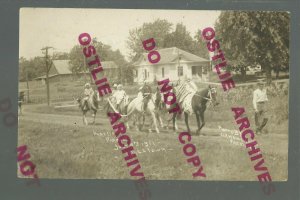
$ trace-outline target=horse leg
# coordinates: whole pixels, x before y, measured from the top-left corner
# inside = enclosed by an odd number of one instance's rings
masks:
[[[160,127],[163,128],[164,126],[162,119],[158,112],[155,112],[155,113],[156,120],[157,118],[160,124]]]
[[[92,124],[95,124],[96,113],[97,111],[96,109],[93,114],[93,120]]]
[[[151,114],[154,126],[155,126],[156,133],[160,133],[160,132],[157,125],[156,117],[154,112],[151,112]],[[150,128],[150,130],[151,130],[151,129]]]
[[[167,125],[165,126],[168,131],[169,127],[169,124],[172,120],[173,122],[173,115],[168,116],[169,118],[167,120]]]
[[[144,127],[145,119],[145,115],[143,113],[142,116],[142,120],[141,131]]]
[[[127,130],[130,130],[129,122],[127,121],[126,120],[125,125],[127,128]]]
[[[161,116],[159,116],[159,120],[161,128],[165,127],[164,126]]]
[[[200,125],[200,117],[198,111],[195,112],[197,123],[198,128],[196,133],[199,134],[200,132],[200,128],[201,130]]]
[[[135,121],[137,121],[138,122],[136,126],[136,130],[139,131],[143,130],[141,129],[142,125],[141,122],[141,118],[143,118],[141,115],[143,114],[136,114],[135,117]]]
[[[199,132],[202,128],[203,128],[205,124],[204,117],[204,111],[201,111],[200,114],[201,120],[201,124]]]
[[[176,122],[177,113],[174,113],[172,117],[173,129],[175,132],[178,128]]]
[[[88,122],[86,118],[86,111],[83,115],[83,123],[86,125],[88,125]]]
[[[189,133],[190,133],[190,129],[188,121],[188,113],[184,112],[185,120],[186,125]]]
[[[177,121],[177,113],[175,119],[174,117],[174,122],[175,130],[178,130]]]
[[[133,122],[133,126],[136,127],[136,130],[139,131],[140,122],[140,118],[136,116],[138,115],[134,114],[133,119],[134,119]]]

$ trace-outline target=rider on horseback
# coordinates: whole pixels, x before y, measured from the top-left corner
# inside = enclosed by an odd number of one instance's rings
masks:
[[[119,112],[120,108],[120,104],[123,100],[126,101],[127,94],[126,93],[124,89],[123,90],[123,86],[124,85],[120,84],[117,86],[117,90],[114,94],[115,99],[116,97],[116,108]]]
[[[143,108],[144,112],[146,111],[148,103],[151,98],[152,90],[150,86],[148,85],[146,81],[144,81],[144,83],[142,87],[141,86],[140,90],[143,96]]]
[[[180,82],[177,87],[177,94],[176,94],[179,101],[177,101],[181,104],[185,98],[189,95],[194,94],[198,91],[198,89],[194,82],[190,80],[190,78],[185,77],[184,81]]]
[[[89,98],[93,96],[94,95],[94,91],[91,86],[90,83],[86,83],[85,85],[84,94],[84,99],[83,97],[84,103],[84,108],[86,108],[91,109],[87,106],[89,106],[88,102]]]

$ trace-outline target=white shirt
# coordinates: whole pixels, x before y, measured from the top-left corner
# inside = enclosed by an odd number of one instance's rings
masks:
[[[118,105],[124,97],[125,97],[126,93],[124,90],[117,90],[114,94],[113,96],[116,98],[117,102]]]
[[[260,102],[264,102],[268,101],[266,90],[267,89],[260,90],[259,88],[257,89],[253,92],[253,105],[255,110],[257,110],[257,103]]]

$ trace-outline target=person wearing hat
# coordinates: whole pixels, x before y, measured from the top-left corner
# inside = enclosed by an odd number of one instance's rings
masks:
[[[117,92],[117,88],[118,84],[116,83],[114,83],[112,88],[113,88],[112,92],[112,96],[115,96],[113,95]]]
[[[148,103],[151,98],[152,90],[150,86],[148,84],[146,80],[145,80],[142,87],[140,89],[143,96],[143,111],[145,112],[147,108]]]
[[[91,86],[90,83],[86,83],[85,85],[84,94],[84,99],[83,97],[84,103],[84,107],[87,108],[88,108],[88,102],[89,98],[93,96],[94,95],[94,91]]]
[[[19,113],[17,114],[22,115],[22,103],[24,102],[25,98],[25,96],[24,91],[20,91],[19,94],[18,99],[18,103],[19,111],[18,109]]]
[[[118,84],[116,83],[113,84],[113,89],[116,90],[117,90]]]
[[[259,81],[257,85],[257,89],[253,92],[253,105],[255,112],[255,118],[256,130],[256,134],[260,134],[266,125],[268,121],[268,118],[266,114],[267,110],[267,103],[268,101],[267,92],[263,81]],[[265,127],[265,133],[267,133],[267,129]]]

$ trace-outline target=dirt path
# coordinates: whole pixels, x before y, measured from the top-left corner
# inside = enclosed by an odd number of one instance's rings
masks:
[[[54,114],[45,114],[26,111],[23,111],[23,115],[19,117],[19,120],[31,121],[35,122],[46,123],[64,125],[74,125],[82,127],[87,127],[83,124],[83,120],[81,116],[72,115]],[[89,124],[89,126],[98,126],[100,125],[106,127],[110,127],[109,120],[106,116],[101,116],[101,113],[98,113],[97,117],[96,115],[96,121],[95,125]],[[204,127],[202,131],[208,133],[213,136],[217,136],[220,135],[219,130],[217,129],[213,129]],[[93,117],[89,116],[87,118],[90,124],[92,122],[92,118]],[[173,132],[172,130],[168,130],[169,132]]]
[[[73,125],[84,126],[83,123],[82,117],[78,116],[55,114],[45,114],[29,112],[25,111],[27,112],[23,112],[23,115],[19,117],[19,120],[31,121],[36,122],[47,123],[65,125]]]
[[[111,129],[107,116],[103,116],[103,113],[98,113],[96,119],[96,123],[93,125],[85,126],[82,120],[82,116],[71,115],[57,114],[46,114],[30,112],[30,108],[25,110],[24,108],[23,115],[19,117],[19,120],[30,121],[42,123],[46,123],[63,125],[68,126],[74,126],[82,128],[86,128],[91,129],[96,128]],[[284,155],[286,154],[288,147],[288,136],[285,134],[272,134],[272,133],[268,135],[264,135],[257,137],[258,142],[263,149],[268,152],[274,152],[274,144],[276,144],[277,153]],[[217,127],[213,128],[203,127],[202,132],[206,136],[194,137],[193,136],[193,140],[205,140],[208,142],[212,140],[215,141],[225,142],[229,142],[231,140],[228,138],[221,137],[221,132]],[[164,129],[160,128],[161,133],[161,138],[165,139],[169,137],[174,137],[174,131],[171,129]],[[185,126],[182,121],[177,124],[181,127],[179,131],[184,131]],[[134,134],[140,134],[138,131],[131,129]],[[89,114],[88,121],[92,123],[92,118]],[[191,126],[192,130],[194,130],[197,128],[195,126]],[[146,128],[144,131],[146,132]]]

